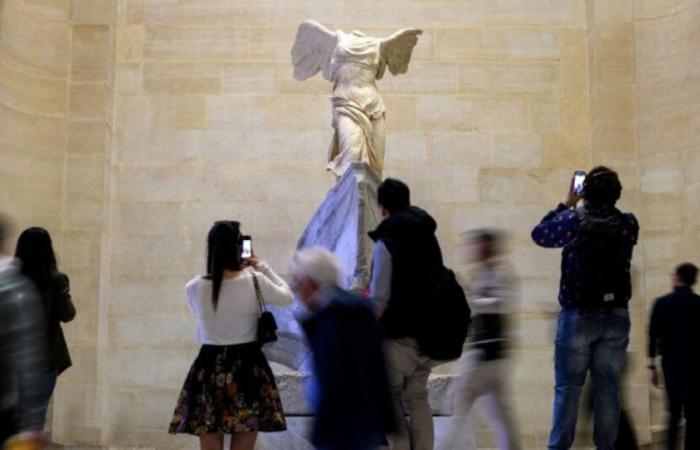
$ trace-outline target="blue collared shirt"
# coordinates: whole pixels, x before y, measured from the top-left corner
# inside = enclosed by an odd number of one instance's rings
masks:
[[[391,296],[391,287],[393,267],[392,257],[382,240],[378,240],[375,244],[372,263],[372,273],[370,285],[370,295],[375,301],[378,308],[382,310],[385,309]]]

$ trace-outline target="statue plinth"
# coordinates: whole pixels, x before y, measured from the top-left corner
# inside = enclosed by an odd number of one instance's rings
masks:
[[[333,252],[342,265],[342,287],[357,293],[362,293],[367,289],[371,276],[371,262],[374,242],[366,234],[377,226],[380,220],[376,196],[376,192],[380,180],[367,163],[359,162],[351,165],[334,187],[330,190],[310,221],[298,242],[297,248],[317,246],[325,248]],[[309,350],[301,329],[293,314],[300,306],[295,302],[291,307],[267,307],[275,316],[278,326],[278,341],[264,346],[264,352],[269,360],[302,372],[307,372],[309,361]]]
[[[371,262],[374,244],[366,233],[376,228],[380,221],[376,193],[380,180],[367,162],[352,163],[339,181],[327,194],[324,200],[314,214],[298,242],[298,248],[318,246],[328,249],[336,255],[342,266],[344,288],[360,293],[366,291],[371,278]],[[267,449],[279,449],[310,450],[314,447],[310,443],[313,420],[313,410],[306,396],[305,385],[309,376],[311,355],[300,326],[294,317],[294,310],[301,307],[296,301],[291,307],[267,307],[275,315],[278,325],[278,341],[264,346],[263,350],[269,360],[287,367],[292,371],[279,371],[275,375],[290,429],[284,433],[264,435],[260,443]],[[450,375],[431,375],[428,386],[430,403],[435,416],[436,442],[441,445],[449,424],[449,416],[452,412],[452,404],[449,394],[454,377]],[[470,444],[467,449],[473,448]]]
[[[380,180],[367,163],[360,162],[352,164],[338,182],[330,191],[310,221],[298,242],[297,248],[319,246],[332,251],[342,264],[343,280],[343,288],[359,293],[365,291],[370,281],[373,243],[366,233],[376,228],[380,221],[376,192]]]

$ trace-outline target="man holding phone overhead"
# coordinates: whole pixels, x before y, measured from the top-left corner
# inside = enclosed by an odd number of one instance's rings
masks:
[[[563,248],[559,297],[561,309],[558,319],[555,347],[555,394],[552,429],[548,449],[569,449],[574,441],[579,399],[587,373],[590,369],[595,392],[594,439],[597,450],[612,450],[616,439],[620,413],[619,384],[629,339],[630,323],[627,305],[631,297],[631,263],[633,248],[637,241],[639,226],[633,214],[620,212],[615,206],[622,189],[617,173],[600,165],[587,174],[577,171],[571,181],[565,201],[549,212],[532,231],[532,238],[537,245],[549,248]],[[581,198],[584,206],[575,208]]]

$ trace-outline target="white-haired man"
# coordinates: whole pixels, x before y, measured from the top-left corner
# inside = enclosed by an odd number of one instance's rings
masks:
[[[354,450],[375,449],[382,441],[385,433],[393,431],[395,422],[381,345],[381,338],[373,308],[368,300],[349,293],[338,287],[340,268],[335,256],[327,250],[315,247],[298,250],[294,255],[292,269],[293,287],[298,298],[308,311],[300,320],[313,353],[314,387],[311,394],[311,402],[316,411],[316,421],[311,442],[319,449]]]

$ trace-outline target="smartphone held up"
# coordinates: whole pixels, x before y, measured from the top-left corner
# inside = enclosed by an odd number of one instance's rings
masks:
[[[243,235],[245,236],[241,236],[242,245],[241,246],[241,258],[243,259],[247,259],[252,257],[253,255],[252,244],[252,240],[251,236]]]
[[[573,189],[574,193],[577,197],[581,197],[583,193],[583,188],[586,177],[586,172],[578,170],[574,174],[574,180]]]

